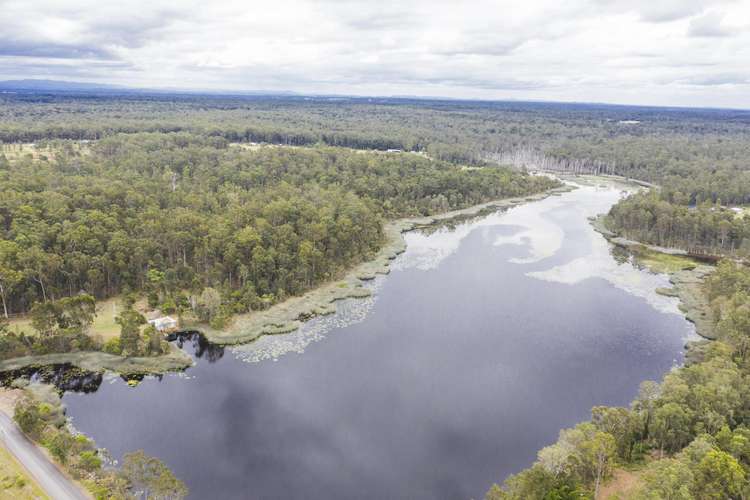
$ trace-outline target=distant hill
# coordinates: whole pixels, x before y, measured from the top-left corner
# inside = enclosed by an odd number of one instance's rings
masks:
[[[76,82],[54,80],[32,79],[25,79],[21,80],[12,80],[0,81],[0,90],[50,91],[110,91],[125,90],[129,88],[117,85],[96,83]]]

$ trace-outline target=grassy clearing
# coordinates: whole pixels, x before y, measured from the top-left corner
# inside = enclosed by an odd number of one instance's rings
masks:
[[[42,143],[38,144],[34,143],[27,143],[21,144],[17,143],[11,144],[0,144],[0,155],[4,155],[11,163],[21,160],[25,158],[30,158],[35,161],[53,161],[62,151],[66,150],[74,154],[83,155],[88,155],[91,151],[89,144],[85,142],[65,141],[64,142],[64,149],[59,146],[62,142],[58,141],[53,143]]]
[[[40,487],[12,455],[3,444],[0,447],[0,499],[47,499],[49,498]]]
[[[39,161],[53,160],[55,156],[55,152],[51,149],[38,147],[34,144],[3,144],[0,148],[0,154],[3,154],[11,163],[22,159],[26,157]]]
[[[261,149],[264,145],[260,143],[230,143],[229,146],[245,150],[252,151],[257,151]]]
[[[120,337],[120,326],[115,321],[115,319],[122,309],[120,296],[116,296],[96,303],[96,316],[89,332],[92,337],[99,336],[105,342],[110,339]],[[26,316],[21,316],[10,320],[9,324],[11,331],[28,335],[36,335],[36,331],[31,325],[31,319]],[[135,307],[140,312],[145,315],[147,307],[145,299],[141,299],[136,302]],[[147,325],[144,325],[142,329],[145,329]]]
[[[642,484],[642,480],[640,476],[641,470],[619,468],[614,470],[612,477],[607,483],[603,485],[596,500],[624,500],[632,497]]]
[[[635,255],[637,263],[645,266],[654,272],[659,273],[671,274],[683,270],[691,270],[697,267],[696,261],[688,257],[681,255],[676,255],[663,253],[650,250],[639,250]]]
[[[90,335],[95,336],[101,336],[104,341],[114,338],[119,337],[120,331],[120,326],[115,322],[115,318],[119,313],[121,309],[121,298],[117,296],[109,299],[97,302],[96,307],[96,316],[90,329]],[[11,320],[9,324],[12,331],[29,335],[35,335],[36,331],[31,327],[31,319],[27,317],[19,317]],[[141,300],[136,304],[136,308],[143,313],[145,312],[145,302]]]
[[[0,144],[0,154],[5,156],[11,163],[27,158],[37,161],[52,161],[56,159],[56,155],[60,153],[60,149],[52,145],[29,143],[15,143],[11,144]],[[91,152],[87,143],[69,141],[65,143],[69,150],[75,153],[84,155]]]
[[[429,160],[434,160],[426,152],[420,151],[395,151],[371,149],[360,149],[348,148],[341,146],[330,146],[322,144],[316,145],[299,146],[295,145],[266,143],[248,142],[231,142],[228,146],[247,151],[251,151],[255,152],[263,149],[274,148],[297,149],[313,149],[321,147],[341,149],[350,151],[359,154],[383,155],[386,154],[408,154],[420,156]],[[465,166],[462,170],[478,170],[484,167],[471,167]]]

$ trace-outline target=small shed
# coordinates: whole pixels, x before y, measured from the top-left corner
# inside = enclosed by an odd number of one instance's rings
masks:
[[[178,327],[178,321],[170,316],[164,316],[154,319],[148,320],[148,323],[155,327],[157,331],[162,332],[170,332],[176,330]]]

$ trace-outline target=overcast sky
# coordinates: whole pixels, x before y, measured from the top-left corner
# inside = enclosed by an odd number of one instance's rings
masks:
[[[191,89],[270,90],[367,95],[409,95],[499,99],[532,99],[666,105],[750,107],[750,0],[516,0],[475,1],[281,0],[144,0],[0,0],[0,79],[38,78]]]

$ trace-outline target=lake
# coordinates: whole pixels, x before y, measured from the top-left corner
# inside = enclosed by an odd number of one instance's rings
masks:
[[[588,419],[592,405],[628,405],[642,380],[657,380],[682,360],[683,345],[695,330],[678,312],[676,299],[660,296],[653,290],[668,283],[666,277],[635,268],[626,257],[615,255],[609,244],[592,229],[586,218],[604,212],[622,196],[622,186],[597,183],[572,192],[424,232],[407,233],[408,250],[394,261],[391,274],[368,284],[375,292],[371,299],[341,301],[338,315],[315,319],[293,334],[269,337],[238,348],[216,348],[193,336],[182,343],[196,358],[196,365],[184,373],[146,379],[135,388],[118,378],[108,376],[94,393],[67,392],[63,399],[76,427],[118,458],[138,448],[163,460],[190,488],[190,499],[280,498],[333,499],[480,499],[491,485],[533,463],[538,449],[555,441],[560,429]]]

